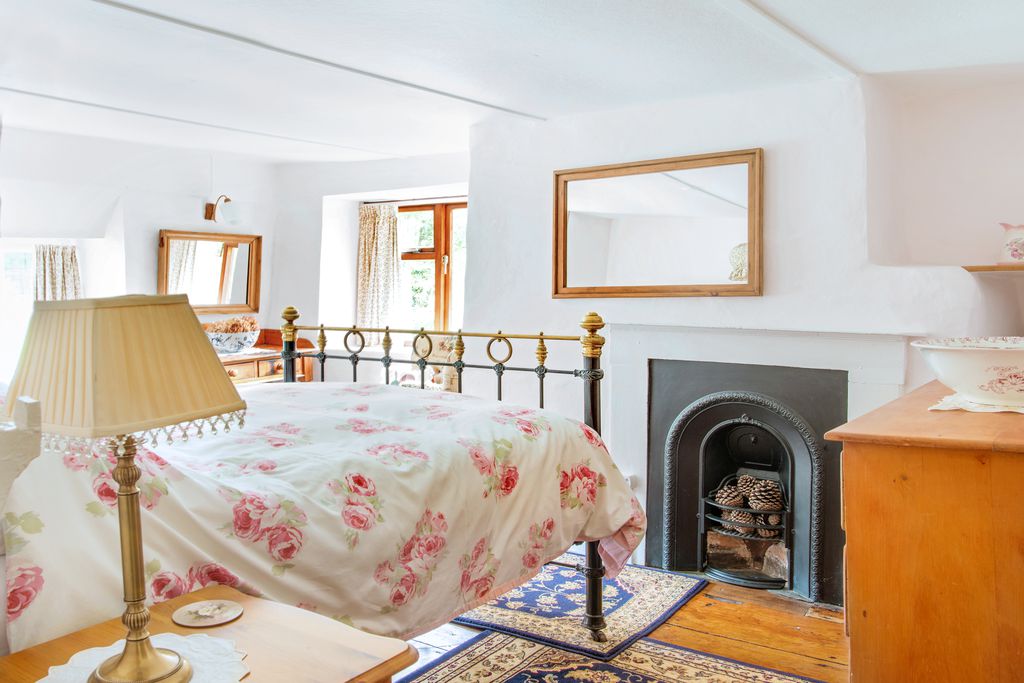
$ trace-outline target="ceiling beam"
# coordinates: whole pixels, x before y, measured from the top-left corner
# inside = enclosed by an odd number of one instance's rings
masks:
[[[718,5],[757,30],[798,53],[806,60],[824,69],[836,77],[846,78],[860,75],[859,71],[841,58],[799,31],[755,4],[752,0],[716,0]]]
[[[360,69],[285,48],[213,27],[196,23],[148,10],[115,0],[91,0],[99,4],[224,39],[321,66],[338,70],[430,94],[525,118],[542,121],[546,119],[542,116],[463,96],[449,92]]]
[[[394,154],[387,153],[320,140],[301,138],[268,132],[217,124],[182,118],[77,99],[51,94],[21,89],[0,85],[0,92],[6,92],[18,95],[49,100],[76,105],[173,122],[227,131],[313,145],[325,146],[373,155],[383,158],[394,158]]]

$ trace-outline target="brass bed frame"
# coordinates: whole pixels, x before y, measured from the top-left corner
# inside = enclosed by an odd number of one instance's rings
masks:
[[[384,367],[385,384],[391,384],[391,364],[406,364],[418,367],[420,388],[426,388],[426,366],[452,367],[456,373],[458,394],[463,391],[463,373],[465,369],[490,369],[496,374],[497,400],[502,400],[502,377],[505,372],[535,373],[539,390],[539,407],[544,408],[544,381],[547,374],[568,375],[582,380],[584,387],[583,410],[585,424],[599,433],[601,428],[600,383],[604,375],[599,363],[605,339],[598,332],[605,326],[602,318],[595,312],[587,313],[579,325],[584,331],[582,337],[538,334],[477,333],[470,332],[416,329],[314,326],[295,325],[301,314],[293,307],[286,307],[282,313],[282,344],[283,377],[285,382],[296,382],[296,359],[315,358],[320,366],[320,381],[324,381],[327,359],[346,360],[351,364],[352,381],[358,381],[358,368],[360,361],[378,362]],[[595,641],[606,642],[602,594],[602,585],[605,572],[596,541],[588,541],[582,563],[574,565],[560,562],[549,563],[574,568],[586,578],[586,606],[583,623]],[[548,353],[546,342],[575,342],[582,345],[582,369],[557,369],[546,367]],[[533,367],[517,367],[506,365],[513,355],[511,340],[535,340],[537,365]],[[485,353],[493,365],[465,363],[463,359],[466,339],[487,339]],[[427,361],[434,347],[431,336],[454,338],[455,362]],[[391,357],[392,334],[413,335],[412,349],[416,360]],[[360,354],[366,347],[366,334],[382,335],[383,356],[362,358]],[[326,350],[328,332],[344,332],[343,345],[348,355],[329,354]],[[299,332],[317,332],[316,351],[297,352],[296,343]],[[496,343],[504,343],[507,353],[499,359],[491,352]],[[420,340],[425,340],[426,350],[421,353]],[[358,347],[349,346],[354,337]]]

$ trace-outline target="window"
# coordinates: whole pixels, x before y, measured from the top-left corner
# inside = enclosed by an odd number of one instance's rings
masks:
[[[466,253],[467,203],[451,203],[399,207],[398,212],[398,250],[400,254],[398,291],[396,299],[395,321],[407,327],[434,329],[457,329],[462,327],[464,304]]]

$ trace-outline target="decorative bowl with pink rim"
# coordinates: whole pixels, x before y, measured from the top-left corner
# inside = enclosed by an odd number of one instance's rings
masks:
[[[976,337],[938,338],[913,341],[911,345],[919,349],[941,382],[955,391],[963,398],[978,404],[1019,407],[1024,406],[1024,337],[1005,336],[1001,337]]]

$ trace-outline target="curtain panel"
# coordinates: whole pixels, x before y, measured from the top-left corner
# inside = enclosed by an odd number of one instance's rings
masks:
[[[397,243],[397,227],[398,213],[395,205],[361,205],[359,219],[357,302],[357,325],[364,327],[381,327],[390,324],[389,317],[394,308],[395,296],[399,274],[399,257]],[[380,334],[368,335],[367,343],[372,344],[380,343]]]
[[[168,241],[170,248],[169,254],[167,294],[189,293],[193,279],[198,241],[194,240],[173,239]]]
[[[76,247],[56,245],[37,245],[35,249],[35,300],[40,301],[56,301],[82,298],[80,270]]]

